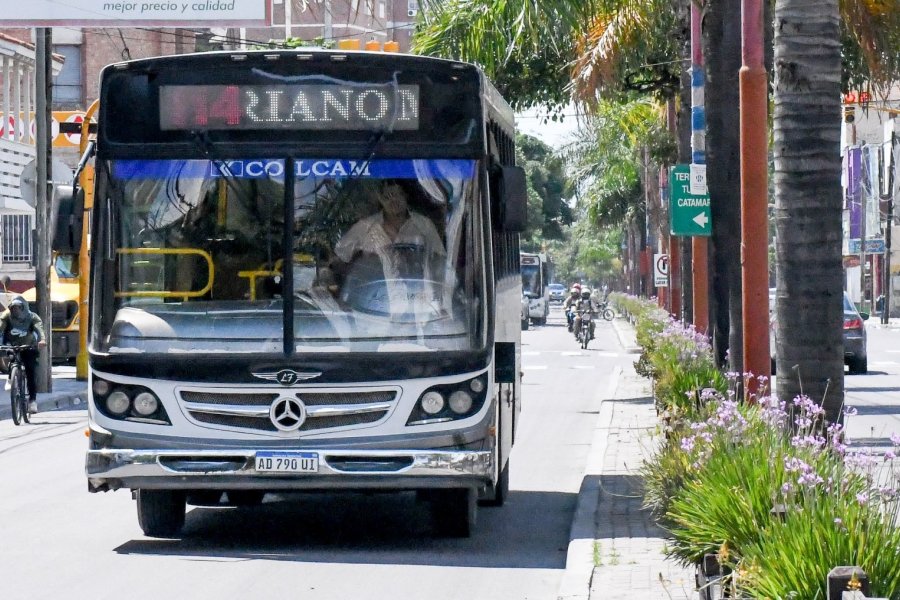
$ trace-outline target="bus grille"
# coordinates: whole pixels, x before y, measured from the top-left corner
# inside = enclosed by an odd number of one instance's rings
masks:
[[[278,432],[268,415],[269,406],[282,394],[271,392],[234,392],[182,390],[180,396],[185,412],[196,424],[259,432]],[[307,418],[298,431],[301,433],[376,423],[387,416],[393,407],[398,392],[391,390],[365,391],[325,391],[318,390],[309,392],[299,391],[294,394],[307,406]]]

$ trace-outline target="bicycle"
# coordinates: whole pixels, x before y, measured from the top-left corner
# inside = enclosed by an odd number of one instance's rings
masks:
[[[21,423],[30,423],[30,416],[28,412],[28,398],[26,377],[24,364],[21,359],[20,352],[31,348],[33,346],[21,345],[19,346],[0,346],[6,353],[8,362],[12,416],[13,423],[17,426]]]
[[[615,317],[615,311],[607,305],[609,304],[605,302],[600,304],[598,312],[606,321],[612,321]]]

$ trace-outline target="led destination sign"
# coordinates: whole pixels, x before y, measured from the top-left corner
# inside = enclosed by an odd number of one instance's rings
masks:
[[[159,86],[159,116],[161,130],[233,130],[288,129],[311,130],[415,130],[419,128],[419,85],[339,85],[298,84],[294,85],[185,85]]]

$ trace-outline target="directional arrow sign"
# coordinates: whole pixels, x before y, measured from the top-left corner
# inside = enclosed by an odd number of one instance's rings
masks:
[[[690,165],[677,165],[670,168],[670,230],[672,235],[681,236],[710,236],[712,231],[710,200],[708,194],[691,194],[691,176]]]
[[[705,211],[703,211],[696,216],[691,220],[697,224],[697,225],[706,230],[706,226],[709,221],[709,219]]]

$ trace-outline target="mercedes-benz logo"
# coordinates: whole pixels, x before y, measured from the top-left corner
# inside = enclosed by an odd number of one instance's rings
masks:
[[[291,369],[282,369],[276,372],[252,372],[255,377],[269,381],[273,381],[285,386],[289,386],[298,382],[316,378],[323,374],[320,372],[298,372]]]
[[[273,402],[270,408],[269,415],[273,424],[278,430],[286,432],[295,431],[299,429],[305,421],[307,416],[305,405],[298,399],[294,397],[280,397]]]

